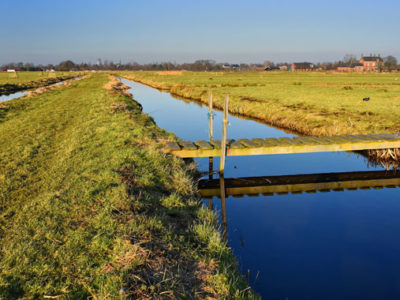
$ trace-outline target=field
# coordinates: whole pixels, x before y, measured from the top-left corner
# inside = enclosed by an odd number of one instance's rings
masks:
[[[208,103],[209,92],[213,94],[216,107],[222,108],[225,94],[230,94],[230,112],[252,117],[273,125],[305,134],[324,135],[394,132],[400,130],[400,73],[368,73],[280,72],[170,72],[122,72],[118,75],[161,89],[167,90],[176,95]],[[369,101],[362,100],[369,97]]]
[[[14,73],[0,72],[0,95],[4,94],[8,94],[27,89],[35,88],[54,83],[67,79],[75,77],[80,73],[76,72],[56,72],[52,73],[44,72],[22,72]]]
[[[0,254],[0,298],[88,298],[98,299],[135,298],[247,298],[253,296],[236,269],[235,259],[218,232],[216,215],[201,206],[196,193],[194,165],[164,154],[161,150],[163,141],[176,139],[174,135],[158,128],[150,117],[142,113],[140,105],[124,94],[124,88],[105,74],[93,74],[88,78],[74,82],[68,87],[61,87],[36,96],[8,101],[0,109]]]

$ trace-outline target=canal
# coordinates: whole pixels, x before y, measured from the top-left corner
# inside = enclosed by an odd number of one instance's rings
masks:
[[[308,193],[265,196],[264,195],[232,197],[226,198],[227,240],[239,262],[240,271],[248,277],[250,286],[265,299],[394,299],[400,297],[400,240],[396,238],[400,235],[400,212],[399,187],[392,188]],[[378,166],[373,166],[361,155],[344,152],[326,153],[229,157],[226,162],[225,177],[241,177],[365,171],[384,170]],[[208,140],[208,107],[195,102],[174,98],[169,94],[122,78],[124,83],[130,86],[134,99],[142,104],[144,112],[153,117],[158,126],[174,133],[183,140]],[[252,120],[229,115],[228,138],[234,139],[243,138],[290,137],[295,135]],[[222,113],[215,110],[214,123],[214,138],[220,139],[222,131]],[[209,158],[200,158],[195,160],[200,171],[208,171]],[[212,201],[214,210],[221,216],[221,200],[215,196]],[[218,168],[219,160],[214,158],[214,169]],[[208,199],[203,202],[208,206]]]

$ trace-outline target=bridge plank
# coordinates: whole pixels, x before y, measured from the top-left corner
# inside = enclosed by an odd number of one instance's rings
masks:
[[[188,141],[182,140],[184,141],[180,141],[179,143],[184,149],[185,150],[196,150],[197,148],[198,147],[191,142],[192,141]]]
[[[181,148],[177,142],[168,142],[167,144],[167,148],[171,150],[181,150]]]
[[[263,139],[259,138],[255,138],[251,140],[253,141],[251,142],[253,142],[259,145],[260,146],[264,147],[268,147],[272,145],[268,143]]]
[[[221,142],[220,140],[216,140],[214,139],[210,141],[210,144],[216,149],[221,149]]]
[[[275,145],[281,145],[281,143],[277,140],[279,139],[273,138],[266,138],[265,141],[270,144]]]
[[[240,139],[237,141],[246,147],[260,147],[260,145],[248,139]]]
[[[246,148],[245,145],[242,144],[238,141],[234,141],[230,143],[229,148],[235,149]]]
[[[196,140],[194,143],[201,149],[206,149],[211,150],[209,149],[214,149],[214,148],[211,144],[204,140]]]
[[[312,144],[316,144],[315,139],[308,137],[294,137],[293,140],[300,142],[306,145]]]
[[[326,144],[326,141],[323,140],[318,137],[313,136],[310,136],[306,137],[306,138],[316,144]]]
[[[283,138],[279,138],[278,141],[282,141],[281,142],[286,144],[295,145],[299,143],[294,140],[290,138],[286,137],[281,137]]]

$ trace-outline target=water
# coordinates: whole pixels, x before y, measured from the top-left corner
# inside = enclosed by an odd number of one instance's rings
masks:
[[[26,91],[21,91],[7,95],[0,95],[0,103],[3,102],[5,102],[14,99],[19,98],[26,95],[29,91],[25,90]],[[56,83],[49,85],[47,85],[48,87],[53,86],[57,86],[63,84],[65,80],[63,80]],[[69,80],[77,80],[81,78],[81,76],[78,76],[76,77]]]
[[[249,197],[226,197],[227,232],[228,243],[238,259],[242,273],[250,273],[250,284],[264,299],[396,299],[400,297],[400,242],[397,237],[400,233],[400,213],[399,188],[334,192],[325,192]],[[366,159],[357,155],[344,152],[326,153],[227,157],[225,177],[239,177],[378,170],[382,168],[369,166]],[[154,118],[158,126],[173,132],[181,138],[189,140],[208,139],[208,108],[203,105],[174,98],[169,94],[123,79],[122,81],[132,87],[131,92],[136,100],[142,104],[143,110]],[[258,122],[229,115],[228,138],[244,138],[289,137],[294,135]],[[214,138],[221,138],[222,112],[215,112]],[[208,158],[196,159],[201,171],[208,171]],[[214,196],[213,205],[217,212],[221,213],[221,201]],[[219,166],[219,160],[214,158],[214,166]]]
[[[3,102],[7,101],[24,96],[25,95],[29,92],[27,91],[23,91],[21,92],[17,92],[12,94],[6,95],[0,95],[0,103]]]

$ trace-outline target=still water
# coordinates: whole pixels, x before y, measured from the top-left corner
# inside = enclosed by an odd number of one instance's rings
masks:
[[[23,92],[18,92],[7,95],[0,95],[0,103],[3,102],[7,101],[24,96],[25,95],[29,92],[27,91],[21,91]]]
[[[26,95],[29,91],[30,90],[23,90],[25,91],[21,91],[13,93],[6,95],[0,95],[0,103],[3,102],[5,102],[14,99],[19,98]],[[66,79],[64,80],[62,80],[53,84],[43,86],[46,87],[57,86],[63,84]],[[81,78],[81,75],[68,80],[76,80],[77,80]]]
[[[399,188],[386,188],[351,191],[306,193],[266,196],[260,195],[256,196],[226,197],[227,234],[228,242],[238,260],[242,274],[250,274],[249,284],[265,299],[400,299],[400,209]],[[382,168],[370,166],[364,157],[344,152],[329,153],[295,154],[236,157],[227,157],[225,177],[241,177],[382,170]],[[141,103],[144,111],[153,117],[158,126],[174,133],[182,139],[193,140],[208,139],[208,108],[201,104],[174,98],[169,94],[122,78],[124,83],[130,86],[134,99]],[[292,137],[292,134],[255,121],[229,115],[228,138],[247,138]],[[214,138],[220,139],[222,131],[222,113],[216,110],[214,118]],[[208,158],[195,159],[201,171],[208,171]],[[214,196],[213,203],[216,212],[221,214],[221,200]],[[219,161],[215,157],[213,166],[218,167]],[[207,206],[209,200],[203,200]]]

